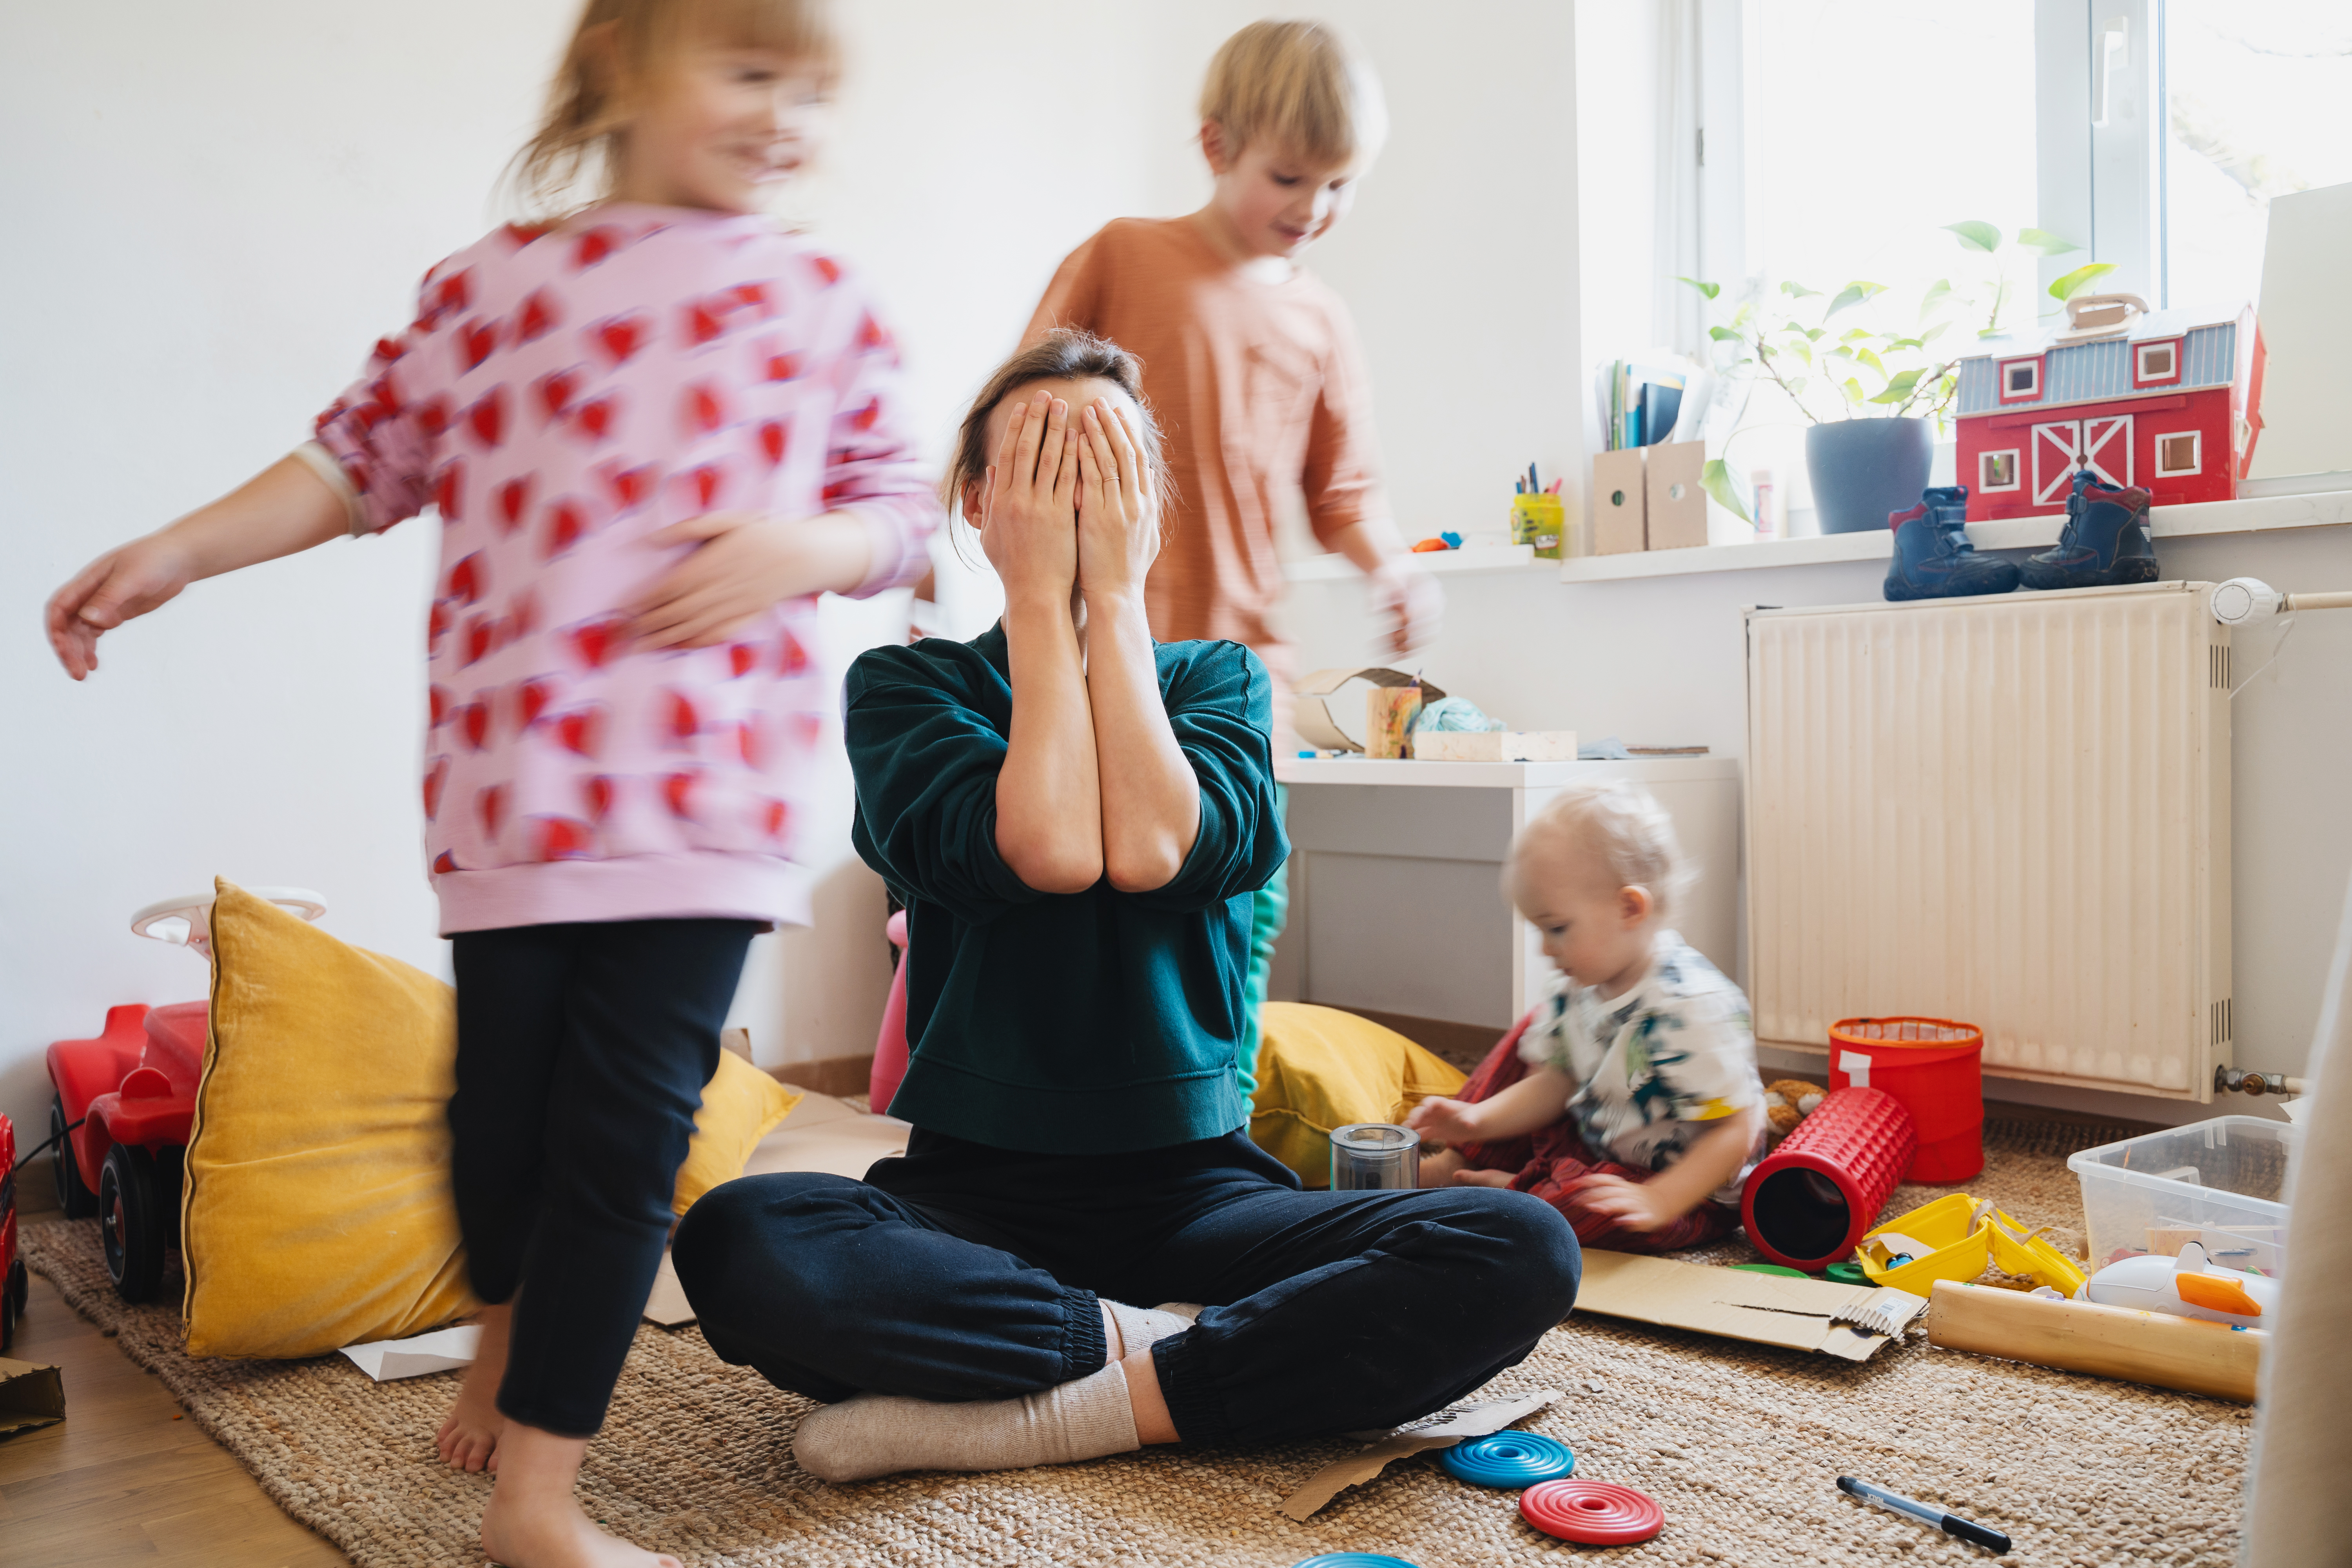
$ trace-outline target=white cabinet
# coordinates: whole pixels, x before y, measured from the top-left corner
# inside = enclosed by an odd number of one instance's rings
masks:
[[[1566,784],[1591,777],[1633,778],[1652,791],[1669,812],[1697,875],[1689,902],[1671,923],[1728,976],[1739,977],[1740,774],[1734,758],[1697,757],[1614,762],[1454,763],[1352,758],[1277,760],[1276,775],[1289,789],[1291,914],[1276,958],[1272,991],[1275,997],[1504,1029],[1540,998],[1550,973],[1536,931],[1511,910],[1499,883],[1511,837]]]

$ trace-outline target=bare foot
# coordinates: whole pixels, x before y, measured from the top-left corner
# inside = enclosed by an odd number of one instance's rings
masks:
[[[511,1304],[485,1307],[478,1319],[483,1331],[475,1359],[465,1373],[460,1393],[436,1435],[436,1445],[441,1458],[449,1467],[467,1471],[498,1470],[497,1447],[507,1422],[495,1402],[506,1366]]]
[[[569,1495],[538,1506],[507,1501],[503,1483],[494,1491],[484,1516],[481,1537],[484,1552],[492,1563],[506,1568],[683,1568],[676,1557],[640,1549],[599,1529]]]
[[[1456,1172],[1452,1179],[1454,1185],[1476,1185],[1500,1188],[1508,1187],[1514,1179],[1514,1173],[1501,1171],[1466,1169]]]
[[[573,1490],[587,1439],[561,1436],[518,1422],[509,1423],[499,1443],[503,1464],[483,1519],[481,1539],[486,1556],[505,1568],[683,1568],[676,1557],[643,1550],[604,1532],[580,1508]]]

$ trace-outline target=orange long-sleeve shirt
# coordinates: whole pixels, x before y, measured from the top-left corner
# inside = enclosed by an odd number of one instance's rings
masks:
[[[1165,510],[1165,542],[1145,587],[1150,627],[1158,639],[1231,638],[1259,653],[1286,699],[1293,662],[1271,619],[1285,587],[1275,544],[1275,519],[1286,495],[1300,495],[1310,529],[1328,545],[1349,525],[1384,515],[1366,374],[1349,315],[1333,290],[1302,268],[1279,284],[1253,279],[1216,251],[1191,218],[1114,220],[1070,254],[1057,270],[1029,325],[1029,340],[1056,326],[1078,327],[1113,341],[1142,360],[1145,391],[1162,426],[1177,493]]]

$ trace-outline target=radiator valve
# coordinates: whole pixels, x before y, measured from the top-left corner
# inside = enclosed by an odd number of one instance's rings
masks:
[[[2216,1066],[2213,1085],[2215,1092],[2240,1092],[2253,1096],[2267,1094],[2292,1096],[2305,1093],[2305,1080],[2301,1078]]]

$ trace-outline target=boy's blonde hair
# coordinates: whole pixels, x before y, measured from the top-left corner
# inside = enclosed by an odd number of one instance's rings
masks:
[[[1545,805],[1514,839],[1505,874],[1507,895],[1509,878],[1530,851],[1547,847],[1588,855],[1598,860],[1612,889],[1639,885],[1650,893],[1654,917],[1664,918],[1678,908],[1696,875],[1684,857],[1669,815],[1652,794],[1636,784],[1620,780],[1571,784]]]
[[[588,0],[554,79],[539,128],[509,171],[532,217],[556,218],[578,205],[572,197],[585,176],[602,195],[610,190],[619,143],[630,117],[629,95],[661,79],[695,43],[709,41],[733,47],[772,48],[817,68],[829,89],[839,72],[840,48],[826,0]]]
[[[1229,37],[1213,59],[1200,97],[1200,118],[1222,127],[1229,157],[1265,135],[1281,139],[1294,153],[1321,163],[1343,165],[1377,152],[1387,132],[1387,115],[1380,84],[1368,61],[1333,27],[1312,21],[1259,21]]]

